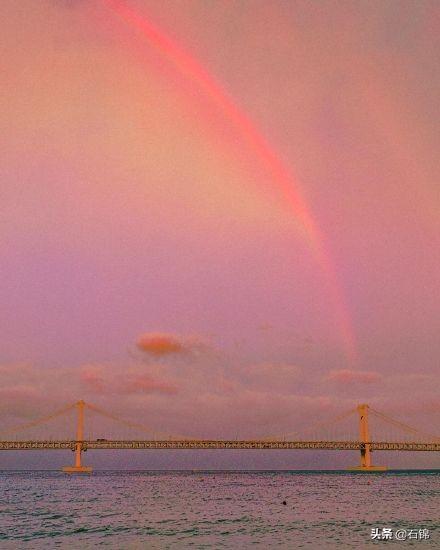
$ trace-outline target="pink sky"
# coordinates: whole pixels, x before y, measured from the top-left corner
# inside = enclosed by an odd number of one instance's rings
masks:
[[[104,0],[2,0],[0,18],[7,22],[1,36],[0,257],[1,288],[0,407],[4,425],[25,421],[82,398],[129,418],[147,417],[166,431],[211,436],[256,436],[300,430],[310,418],[335,415],[363,401],[406,422],[439,433],[440,280],[438,116],[440,12],[435,1],[363,3],[359,2],[169,1],[127,0],[126,5],[153,23],[197,60],[253,122],[291,174],[315,221],[335,271],[343,305],[335,303],[335,290],[299,218],[255,151],[206,91],[159,52],[142,32],[119,18]],[[357,362],[348,357],[339,306],[344,308],[357,349]],[[163,338],[155,349],[147,347],[150,338]]]

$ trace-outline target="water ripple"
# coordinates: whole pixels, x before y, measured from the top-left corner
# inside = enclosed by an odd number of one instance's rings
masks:
[[[156,548],[248,548],[256,546],[263,548],[363,548],[376,545],[370,538],[371,527],[427,529],[431,530],[431,539],[423,542],[423,548],[440,548],[440,474],[435,472],[379,475],[364,475],[286,472],[272,473],[217,473],[101,472],[88,476],[69,477],[57,472],[0,472],[0,548],[29,548],[33,550],[52,548],[91,548],[97,546],[119,549]]]

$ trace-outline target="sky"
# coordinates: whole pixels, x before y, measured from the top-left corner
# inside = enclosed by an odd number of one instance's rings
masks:
[[[0,170],[0,414],[5,427],[46,415],[82,398],[126,419],[146,422],[160,432],[210,437],[259,437],[305,431],[307,425],[339,415],[362,402],[411,425],[439,434],[440,280],[439,97],[440,8],[436,1],[355,2],[154,0],[2,0],[0,18],[6,22],[1,35]],[[215,455],[216,466],[303,465],[304,457],[289,455]],[[438,465],[438,457],[392,456],[396,465]],[[323,468],[339,465],[343,459],[329,453],[318,459]],[[184,458],[165,456],[168,465],[182,466]],[[192,454],[195,465],[212,463]]]

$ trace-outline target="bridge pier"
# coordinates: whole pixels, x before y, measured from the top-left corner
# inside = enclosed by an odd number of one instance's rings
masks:
[[[348,468],[350,471],[367,472],[378,472],[387,470],[387,466],[374,466],[371,462],[371,440],[369,431],[368,414],[369,406],[366,404],[362,404],[357,407],[359,418],[360,441],[363,443],[360,450],[360,466]]]
[[[66,473],[92,473],[92,467],[82,465],[82,458],[84,435],[84,410],[85,404],[83,400],[81,400],[76,403],[78,413],[77,420],[77,433],[74,452],[75,452],[75,462],[74,466],[66,466],[62,468],[62,471]]]

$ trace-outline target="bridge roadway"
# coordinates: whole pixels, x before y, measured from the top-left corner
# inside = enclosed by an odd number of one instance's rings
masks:
[[[74,451],[79,443],[81,443],[81,451],[91,449],[203,449],[301,449],[324,450],[364,450],[367,444],[371,451],[440,451],[440,442],[377,442],[365,443],[358,441],[294,441],[272,440],[147,440],[116,440],[99,439],[82,441],[68,440],[39,440],[17,441],[0,441],[0,450],[58,450],[69,449]]]

